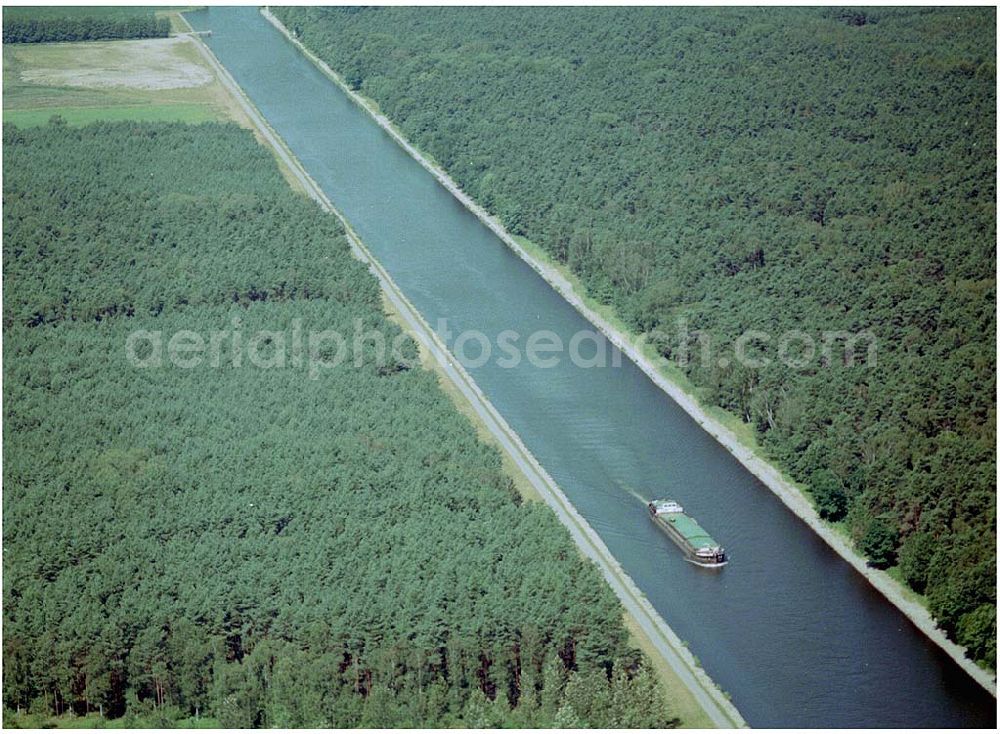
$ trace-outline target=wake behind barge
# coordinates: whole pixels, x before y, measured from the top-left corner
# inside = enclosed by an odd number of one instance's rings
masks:
[[[690,561],[702,566],[720,568],[727,563],[725,551],[694,519],[684,513],[683,508],[676,502],[669,500],[654,500],[648,504],[649,513],[653,521],[684,550]]]

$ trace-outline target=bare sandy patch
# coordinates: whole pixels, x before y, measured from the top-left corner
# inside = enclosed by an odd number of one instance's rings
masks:
[[[46,66],[35,63],[36,59],[24,58],[26,68],[19,75],[23,82],[38,85],[92,89],[109,88],[152,90],[184,89],[209,85],[213,80],[213,75],[205,66],[192,59],[193,42],[190,38],[174,38],[75,44],[59,44],[58,53],[49,52]],[[32,53],[18,49],[18,55]]]

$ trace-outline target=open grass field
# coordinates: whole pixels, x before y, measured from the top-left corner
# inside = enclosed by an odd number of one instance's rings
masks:
[[[59,116],[69,125],[78,126],[100,121],[181,122],[194,123],[218,120],[218,116],[211,110],[202,105],[171,104],[173,105],[125,105],[105,108],[79,107],[57,107],[15,111],[4,114],[4,119],[21,127],[33,127],[47,124],[53,116]]]
[[[53,115],[59,115],[70,125],[82,125],[98,120],[115,120],[201,122],[215,120],[234,120],[246,124],[233,101],[198,51],[193,40],[185,38],[106,42],[8,45],[3,48],[3,120],[22,126],[44,125]]]

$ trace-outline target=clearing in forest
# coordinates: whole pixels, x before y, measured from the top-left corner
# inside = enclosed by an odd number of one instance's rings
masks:
[[[4,89],[3,94],[3,121],[25,126],[43,125],[55,114],[74,126],[98,120],[128,120],[198,122],[233,119],[245,125],[241,113],[197,48],[193,39],[182,37],[102,42],[6,45],[3,50]]]

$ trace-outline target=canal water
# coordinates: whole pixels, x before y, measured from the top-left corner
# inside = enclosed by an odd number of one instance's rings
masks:
[[[502,368],[495,358],[469,373],[604,541],[628,573],[753,726],[888,727],[993,726],[996,701],[920,633],[626,358],[620,367],[581,369],[564,356],[556,367],[542,368],[524,360],[515,368]],[[527,334],[550,329],[565,342],[590,325],[272,27],[254,8],[213,8],[186,14],[195,29],[212,31],[208,44],[432,327],[444,318],[454,335],[474,328],[493,339],[504,330],[518,332],[523,353]],[[718,573],[685,563],[677,547],[650,523],[641,498],[675,498],[729,550],[730,565]],[[468,343],[467,355],[479,354],[475,341]]]

